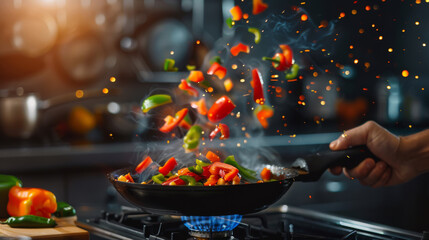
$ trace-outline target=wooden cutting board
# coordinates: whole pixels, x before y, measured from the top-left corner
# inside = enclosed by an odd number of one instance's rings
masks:
[[[25,236],[30,237],[33,239],[39,239],[56,240],[60,239],[75,240],[89,240],[89,234],[87,231],[75,226],[59,226],[52,228],[12,228],[5,224],[0,224],[0,236],[10,236],[8,237]]]

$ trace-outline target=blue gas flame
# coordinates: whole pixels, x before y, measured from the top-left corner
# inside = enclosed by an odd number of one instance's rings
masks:
[[[187,228],[192,231],[211,232],[217,232],[230,231],[237,227],[241,220],[243,215],[236,215],[214,216],[182,216],[182,220]]]

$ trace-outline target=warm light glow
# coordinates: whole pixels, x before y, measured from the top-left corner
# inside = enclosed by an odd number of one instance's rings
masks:
[[[356,64],[360,61],[357,59],[355,59],[354,62]]]
[[[343,12],[340,13],[340,18],[344,18],[345,17],[345,13]]]
[[[301,15],[301,21],[307,21],[308,20],[308,16],[306,14],[302,14],[304,15]]]
[[[360,34],[363,34],[364,33],[364,29],[360,28],[359,31]]]
[[[391,88],[391,86],[389,85],[386,87],[389,91]]]
[[[170,55],[174,55],[174,51],[170,51]]]
[[[403,70],[402,73],[403,78],[404,77],[408,77],[409,75],[409,74],[408,70]]]
[[[230,67],[234,70],[235,70],[239,67],[235,64],[234,64]]]
[[[357,10],[353,10],[351,11],[353,15],[356,15],[357,14]]]
[[[324,101],[322,101],[320,102],[323,107],[326,103],[325,101]]]
[[[379,40],[382,40],[383,38],[383,36],[379,36]]]
[[[107,88],[103,88],[102,91],[104,94],[108,94],[109,90]]]
[[[84,94],[83,90],[77,90],[75,94],[75,95],[77,98],[81,98],[85,95]]]
[[[417,20],[415,23],[415,25],[419,25],[420,24]]]
[[[196,40],[196,44],[199,45],[201,43],[200,40]]]
[[[371,9],[371,8],[368,4],[365,8],[366,11],[370,11]]]
[[[110,82],[114,83],[115,81],[116,83],[116,78],[114,77],[110,77]]]
[[[388,52],[393,52],[393,50],[394,49],[390,48],[389,47]]]

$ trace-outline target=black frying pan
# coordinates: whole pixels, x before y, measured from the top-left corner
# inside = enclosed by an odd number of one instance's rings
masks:
[[[370,157],[376,159],[374,155],[364,146],[360,146],[341,151],[331,151],[310,155],[303,158],[299,158],[292,164],[291,168],[284,169],[286,179],[279,181],[260,183],[241,184],[237,185],[207,186],[168,186],[122,182],[116,180],[118,176],[133,171],[133,167],[116,170],[107,176],[116,189],[125,199],[150,213],[159,214],[179,215],[202,216],[210,216],[236,214],[245,214],[257,212],[266,208],[281,198],[287,191],[294,181],[317,181],[327,168],[335,166],[343,166],[348,168],[352,168],[358,165],[364,159]]]

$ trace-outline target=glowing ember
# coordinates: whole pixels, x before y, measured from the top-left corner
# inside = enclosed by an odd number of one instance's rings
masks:
[[[408,77],[409,75],[409,74],[408,70],[403,70],[402,73],[403,78],[404,77]]]
[[[114,83],[115,81],[116,83],[116,78],[114,77],[110,77],[110,82]]]
[[[108,94],[109,90],[107,88],[103,88],[102,90],[103,94]]]
[[[83,90],[77,90],[75,94],[75,95],[77,98],[81,98],[85,95],[84,94]]]

